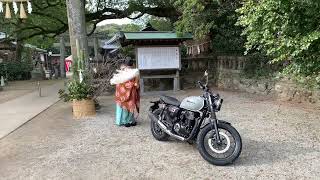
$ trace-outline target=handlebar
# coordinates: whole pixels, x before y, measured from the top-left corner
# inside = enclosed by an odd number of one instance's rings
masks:
[[[201,89],[206,90],[208,88],[204,85],[202,85],[204,84],[200,81],[198,81],[198,83]]]
[[[200,82],[202,81],[198,81],[198,83],[201,89],[202,88],[203,90],[204,85]]]

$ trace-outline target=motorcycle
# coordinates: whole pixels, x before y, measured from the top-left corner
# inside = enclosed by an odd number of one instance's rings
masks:
[[[148,113],[148,115],[151,120],[151,131],[154,138],[160,141],[166,141],[170,137],[191,143],[195,141],[200,154],[205,160],[214,165],[219,165],[221,166],[231,164],[238,158],[241,153],[242,147],[242,142],[240,134],[238,132],[229,122],[217,119],[216,113],[220,111],[223,101],[219,94],[216,94],[211,91],[208,86],[208,73],[205,72],[204,77],[206,80],[205,84],[198,80],[198,85],[203,91],[203,96],[193,96],[187,97],[180,102],[180,101],[173,97],[162,95],[158,101],[153,101]]]

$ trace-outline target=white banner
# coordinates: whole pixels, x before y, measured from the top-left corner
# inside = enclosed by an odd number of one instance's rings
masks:
[[[138,48],[137,51],[138,69],[142,70],[161,69],[180,69],[180,54],[179,47],[144,47],[142,48]]]

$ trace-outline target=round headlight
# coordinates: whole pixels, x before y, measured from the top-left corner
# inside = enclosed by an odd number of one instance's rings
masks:
[[[223,99],[219,98],[214,100],[215,108],[217,111],[220,111],[223,101]]]

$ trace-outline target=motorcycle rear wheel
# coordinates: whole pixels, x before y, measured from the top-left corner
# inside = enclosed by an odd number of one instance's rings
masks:
[[[152,120],[151,121],[151,130],[152,134],[154,137],[156,139],[160,141],[164,141],[168,140],[169,136],[168,134],[167,134],[163,131],[161,129],[158,125],[157,123]],[[159,116],[161,112],[161,111],[162,110],[158,109],[153,112],[156,117],[160,117]]]
[[[232,163],[238,158],[241,153],[242,147],[242,142],[241,137],[235,128],[228,124],[224,123],[219,123],[218,126],[220,137],[223,143],[217,144],[215,140],[215,131],[210,124],[206,125],[199,133],[197,139],[197,145],[199,152],[204,159],[210,163],[214,165],[224,166]]]

